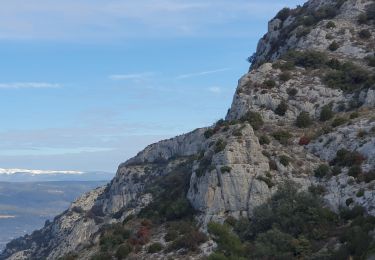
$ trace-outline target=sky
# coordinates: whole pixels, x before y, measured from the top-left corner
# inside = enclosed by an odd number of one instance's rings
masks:
[[[150,143],[185,133],[199,127],[207,126],[224,117],[231,103],[238,79],[247,72],[249,65],[245,59],[255,51],[258,40],[267,31],[267,23],[283,6],[294,7],[305,2],[301,0],[192,0],[188,1],[172,0],[102,0],[0,0],[0,168],[20,168],[45,170],[116,171],[118,165],[134,155]]]

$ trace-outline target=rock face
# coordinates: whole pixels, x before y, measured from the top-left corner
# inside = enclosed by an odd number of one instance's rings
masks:
[[[155,199],[147,188],[150,183],[176,170],[181,162],[189,161],[191,178],[186,196],[196,212],[195,217],[203,231],[209,221],[223,221],[229,217],[251,217],[254,207],[265,203],[283,181],[292,180],[302,189],[307,189],[312,185],[324,187],[325,191],[323,195],[329,207],[336,211],[341,207],[364,206],[370,214],[375,215],[375,196],[373,188],[375,177],[375,94],[374,45],[375,27],[372,20],[359,23],[357,17],[375,6],[372,0],[310,0],[302,7],[292,10],[284,9],[269,24],[269,31],[260,41],[249,72],[240,79],[231,107],[225,119],[210,127],[204,128],[150,145],[136,156],[119,166],[116,177],[107,186],[85,194],[67,210],[42,229],[8,244],[0,259],[56,259],[74,251],[83,259],[89,259],[93,253],[88,249],[98,244],[101,229],[106,225],[121,222],[130,216],[135,216]],[[353,166],[346,163],[338,164],[336,158],[341,148],[361,156]],[[341,167],[338,173],[315,177],[314,172],[320,164],[330,164]],[[144,250],[140,259],[164,259],[163,254],[152,257]],[[210,251],[206,243],[197,258]],[[303,112],[310,118],[300,119]]]

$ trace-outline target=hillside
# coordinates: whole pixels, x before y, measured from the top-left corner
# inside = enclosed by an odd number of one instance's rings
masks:
[[[251,69],[239,81],[232,105],[225,118],[211,126],[150,145],[133,158],[120,165],[116,175],[109,185],[94,190],[84,195],[42,229],[9,243],[0,258],[8,259],[256,259],[370,259],[375,256],[375,116],[375,2],[371,0],[311,0],[296,9],[283,9],[269,23],[269,30],[259,42],[256,53],[250,57]]]

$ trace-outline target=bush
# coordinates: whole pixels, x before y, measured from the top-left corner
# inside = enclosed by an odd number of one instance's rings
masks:
[[[214,135],[216,133],[212,130],[214,129],[209,129],[205,131],[204,134],[205,138],[207,139]]]
[[[257,112],[250,111],[246,113],[241,119],[242,122],[246,122],[246,121],[250,123],[254,130],[258,130],[263,126],[264,122],[261,115]]]
[[[261,145],[268,144],[266,145],[270,144],[270,140],[268,136],[267,135],[263,135],[259,137],[259,142]]]
[[[358,34],[361,39],[369,39],[371,36],[371,32],[369,30],[365,29],[362,30],[358,33],[360,34]]]
[[[275,132],[271,135],[282,144],[287,144],[289,140],[292,136],[289,132],[281,130]]]
[[[323,79],[326,85],[331,88],[340,89],[346,92],[351,92],[358,89],[364,88],[368,88],[374,84],[374,79],[369,72],[358,66],[350,62],[347,62],[343,64],[338,64],[334,65],[334,69],[329,71],[328,71]]]
[[[291,14],[291,10],[288,8],[282,8],[284,9],[280,10],[276,16],[276,18],[281,20],[282,21],[286,20],[290,15]]]
[[[365,191],[362,187],[361,190],[360,188],[356,194],[357,197],[363,197],[365,192]]]
[[[336,28],[336,26],[334,22],[333,21],[329,21],[328,23],[327,21],[326,28],[329,29]]]
[[[325,65],[328,61],[326,54],[320,52],[314,51],[303,51],[305,52],[297,51],[289,51],[282,57],[287,60],[291,62],[297,66],[308,68],[316,69],[320,68]]]
[[[228,166],[223,166],[220,168],[222,174],[223,173],[227,173],[225,172],[230,173],[232,169],[232,168]]]
[[[280,116],[284,116],[286,113],[288,109],[288,105],[284,100],[282,101],[281,101],[279,105],[277,107],[275,111],[276,114]]]
[[[266,88],[272,88],[276,86],[276,82],[274,80],[270,79],[268,80],[266,80],[263,82],[263,86]]]
[[[350,167],[354,165],[361,165],[365,159],[363,155],[356,151],[349,151],[345,149],[341,149],[337,151],[335,159],[332,162],[333,165],[348,167]]]
[[[331,106],[327,105],[325,105],[322,109],[320,113],[320,121],[324,121],[322,122],[329,120],[334,116]]]
[[[375,180],[375,170],[371,170],[373,171],[370,171],[366,173],[363,174],[363,180],[367,183],[371,182],[371,181]]]
[[[371,55],[373,56],[367,56],[366,59],[368,63],[368,66],[373,67],[375,67],[375,55]]]
[[[335,41],[334,41],[329,45],[328,49],[331,51],[335,51],[341,46]]]
[[[318,178],[322,178],[330,174],[330,168],[329,166],[325,164],[320,164],[322,165],[319,165],[317,169],[314,172],[315,176]]]
[[[283,72],[279,75],[279,79],[284,82],[288,81],[290,80],[292,76],[290,72],[286,71]]]
[[[353,198],[348,198],[345,202],[346,206],[349,206],[354,202]]]
[[[285,155],[281,155],[279,158],[280,163],[285,166],[288,166],[290,162],[291,159],[289,157]]]
[[[337,127],[342,125],[348,122],[349,121],[345,118],[341,117],[336,117],[338,118],[335,118],[331,125],[333,126],[331,127]]]
[[[362,173],[362,169],[360,165],[354,165],[350,167],[348,173],[348,175],[353,177],[357,177]]]
[[[211,222],[208,225],[208,232],[212,235],[214,240],[218,245],[217,251],[224,254],[225,255],[231,257],[242,256],[244,253],[244,248],[239,237],[234,234],[227,225],[221,225],[217,223]]]
[[[163,250],[164,246],[160,243],[156,242],[156,243],[151,244],[148,248],[147,252],[151,254],[159,252]]]
[[[288,95],[293,97],[297,95],[298,94],[298,90],[295,88],[289,88],[287,91]]]
[[[112,257],[109,253],[105,252],[100,252],[96,254],[90,259],[93,260],[107,260],[112,258]]]
[[[296,122],[296,126],[300,128],[305,128],[311,126],[313,122],[312,121],[308,112],[301,112],[299,116],[297,117]]]
[[[116,254],[116,256],[119,260],[123,259],[127,259],[126,258],[132,251],[132,247],[128,244],[124,244],[120,246],[117,250],[115,256]],[[108,259],[110,259],[109,257]]]
[[[151,193],[153,198],[152,202],[142,209],[138,216],[144,218],[150,219],[159,222],[169,221],[173,220],[190,219],[194,213],[194,210],[186,196],[190,186],[190,181],[193,161],[191,160],[178,164],[172,171],[167,174],[152,178],[146,185],[143,192]],[[200,167],[202,167],[204,172],[206,168],[211,164],[211,157],[205,157],[200,162]]]
[[[214,148],[215,153],[218,153],[224,150],[227,144],[226,142],[221,139],[220,139],[216,142],[215,146],[215,150]]]
[[[303,146],[308,145],[311,141],[312,140],[308,137],[306,136],[302,136],[304,137],[301,137],[299,141],[299,145]]]

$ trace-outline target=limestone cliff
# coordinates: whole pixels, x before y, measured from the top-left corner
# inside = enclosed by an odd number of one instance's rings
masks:
[[[194,216],[201,230],[205,231],[207,223],[214,221],[222,222],[230,217],[239,218],[251,218],[254,208],[266,202],[284,181],[291,180],[298,184],[301,190],[307,190],[311,185],[324,187],[323,196],[327,206],[336,211],[343,207],[363,206],[371,214],[375,215],[375,196],[373,187],[375,178],[375,55],[374,0],[312,0],[294,10],[284,9],[269,23],[268,33],[259,41],[256,53],[250,60],[252,64],[250,71],[240,79],[231,107],[225,119],[210,127],[204,128],[151,145],[134,157],[119,166],[116,176],[107,186],[84,195],[67,210],[42,229],[8,244],[0,259],[56,259],[73,252],[81,259],[90,259],[99,249],[98,245],[104,227],[118,223],[125,223],[131,215],[136,217],[160,197],[153,187],[161,180],[182,171],[187,177],[186,197],[194,211]],[[141,247],[133,259],[166,259],[170,257],[177,259],[197,259],[210,253],[216,244],[209,240],[189,256],[181,256],[178,250],[171,250],[167,253],[152,254]],[[147,244],[157,241],[165,245],[169,243],[162,238],[166,227],[162,223]],[[316,173],[318,168],[330,164],[324,175]],[[351,164],[346,162],[353,157],[358,158]],[[356,195],[359,190],[363,191],[362,197]]]

